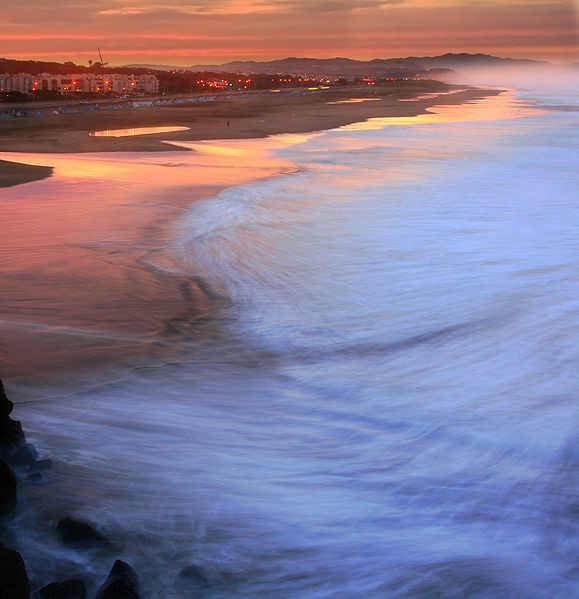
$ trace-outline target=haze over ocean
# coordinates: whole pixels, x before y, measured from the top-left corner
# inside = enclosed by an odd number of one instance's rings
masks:
[[[59,546],[45,525],[64,511],[94,520],[140,575],[145,598],[174,599],[185,597],[424,597],[547,598],[571,596],[576,588],[577,363],[578,331],[576,160],[578,113],[569,89],[546,97],[544,91],[506,93],[468,105],[436,108],[436,116],[371,121],[311,135],[192,144],[199,152],[198,165],[180,151],[136,162],[121,155],[72,156],[74,168],[56,166],[55,177],[28,187],[80,206],[86,199],[88,176],[91,201],[103,211],[113,189],[128,211],[158,210],[161,225],[127,238],[120,224],[107,238],[70,239],[70,243],[89,252],[86,265],[130,263],[133,276],[106,282],[107,294],[132,281],[134,303],[115,307],[101,337],[146,347],[140,356],[115,365],[106,363],[42,383],[13,385],[12,396],[30,441],[55,464],[48,484],[23,486],[24,500],[13,542],[39,585],[80,572],[102,581],[110,567],[110,556],[97,551],[83,554]],[[163,209],[162,194],[178,194],[186,205],[189,182],[206,167],[227,170],[228,159],[238,170],[228,176],[242,182],[192,204],[176,221]],[[46,330],[40,308],[25,330],[33,342],[52,335],[65,352],[69,340],[95,334],[91,314],[73,310],[68,323]],[[81,287],[89,267],[70,269],[65,260],[50,265],[54,282],[66,273],[70,288]],[[152,272],[165,274],[159,285],[175,290],[177,309],[154,305],[158,292],[147,277]],[[162,310],[174,311],[163,330],[142,337],[138,327]],[[252,183],[251,176],[270,176],[277,168],[286,174]],[[176,172],[173,187],[164,176],[141,174]],[[217,156],[220,162],[208,167],[203,156]],[[4,325],[19,314],[3,314]],[[17,188],[2,192],[14,200]]]

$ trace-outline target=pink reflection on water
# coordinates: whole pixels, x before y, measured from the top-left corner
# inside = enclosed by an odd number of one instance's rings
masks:
[[[451,105],[439,105],[428,109],[427,113],[415,116],[371,118],[364,122],[347,125],[340,128],[346,130],[377,130],[386,126],[401,125],[412,126],[419,125],[458,122],[491,121],[519,118],[539,114],[544,111],[531,107],[517,99],[515,92],[505,92],[495,96],[490,96],[463,104]]]
[[[441,170],[449,160],[478,160],[480,150],[473,147],[473,130],[481,148],[486,144],[494,144],[502,137],[511,135],[512,130],[504,123],[514,118],[532,117],[545,111],[521,101],[514,92],[505,92],[498,95],[484,98],[465,104],[435,106],[429,109],[429,113],[412,117],[391,117],[375,118],[334,129],[331,148],[338,157],[343,151],[352,161],[353,167],[347,162],[328,160],[327,146],[311,144],[303,149],[303,155],[307,156],[307,167],[317,173],[316,182],[323,188],[337,188],[341,191],[332,197],[331,202],[366,201],[367,197],[359,191],[367,184],[371,186],[382,185],[391,192],[398,186],[431,181],[440,176]],[[325,196],[318,197],[308,196],[310,204],[328,201]],[[373,136],[368,131],[379,132]]]
[[[225,187],[274,176],[295,169],[293,165],[268,153],[266,140],[264,149],[257,143],[243,151],[211,151],[185,151],[153,153],[31,154],[3,153],[2,158],[21,163],[54,166],[54,175],[49,179],[0,190],[1,213],[0,237],[3,241],[0,253],[0,326],[2,333],[3,376],[7,377],[75,368],[79,361],[89,363],[116,355],[143,351],[165,331],[174,330],[172,320],[184,314],[188,322],[208,316],[212,302],[194,282],[178,279],[151,265],[147,257],[163,248],[169,240],[168,228],[180,212],[197,199],[214,194]]]

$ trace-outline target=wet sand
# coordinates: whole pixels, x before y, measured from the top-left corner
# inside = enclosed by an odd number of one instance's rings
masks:
[[[50,177],[53,171],[52,167],[46,166],[39,166],[22,164],[9,161],[0,160],[0,188],[5,187],[10,187]]]
[[[0,152],[76,153],[82,152],[155,151],[169,151],[177,149],[170,142],[205,140],[259,138],[282,133],[302,133],[329,129],[375,117],[388,117],[412,116],[424,113],[429,107],[438,103],[459,104],[499,92],[495,90],[467,89],[436,82],[409,82],[392,88],[328,90],[301,95],[274,94],[255,97],[240,96],[229,99],[191,105],[182,105],[13,119],[0,122]],[[36,180],[49,176],[51,172],[0,162],[0,187]],[[88,134],[92,131],[152,126],[173,126],[188,127],[187,131],[131,137],[93,137]],[[399,101],[427,94],[447,91],[452,93],[444,96],[424,98],[414,102]],[[344,103],[339,101],[351,98],[380,98],[376,101]]]

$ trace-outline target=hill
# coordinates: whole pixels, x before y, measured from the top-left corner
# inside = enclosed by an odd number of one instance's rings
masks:
[[[430,69],[439,68],[447,68],[455,70],[478,68],[505,68],[520,67],[524,68],[542,66],[551,66],[549,62],[526,59],[522,59],[504,58],[483,54],[453,53],[446,54],[432,57],[408,57],[406,60],[414,61],[426,68]]]
[[[127,65],[132,68],[145,68],[161,70],[180,70],[247,73],[252,74],[269,74],[280,73],[318,77],[323,75],[343,77],[381,77],[393,75],[416,74],[425,74],[431,69],[449,69],[459,71],[466,71],[483,68],[500,70],[517,68],[524,69],[531,67],[551,67],[550,63],[535,60],[504,58],[484,54],[448,53],[443,55],[420,57],[413,56],[404,58],[376,59],[364,61],[340,57],[327,59],[289,57],[281,60],[269,61],[233,61],[222,64],[194,65],[187,67],[173,67],[166,65]]]

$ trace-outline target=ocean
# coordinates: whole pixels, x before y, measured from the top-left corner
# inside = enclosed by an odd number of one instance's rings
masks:
[[[30,268],[0,314],[11,339],[25,334],[35,365],[55,363],[55,375],[32,383],[19,373],[5,383],[30,442],[55,463],[51,472],[21,488],[23,498],[10,533],[37,587],[57,579],[82,577],[95,589],[118,556],[135,567],[146,599],[261,597],[268,598],[560,598],[577,593],[578,474],[577,377],[579,321],[577,170],[578,108],[570,91],[510,91],[462,106],[437,106],[430,115],[402,119],[385,118],[300,136],[187,144],[197,152],[171,152],[164,156],[93,155],[62,158],[53,178],[23,187],[41,203],[55,197],[70,207],[92,205],[91,225],[67,229],[60,253],[52,256],[45,230],[61,226],[42,218],[30,229]],[[53,529],[57,520],[68,513],[93,521],[115,546],[81,551],[61,546]],[[75,371],[60,368],[67,358],[86,346],[98,358]],[[127,234],[122,214],[142,211],[158,216]],[[123,199],[111,209],[121,214],[105,236],[100,216],[112,196]],[[7,250],[6,263],[19,258],[20,240]],[[18,210],[15,188],[3,192]],[[201,200],[191,187],[204,186]]]

